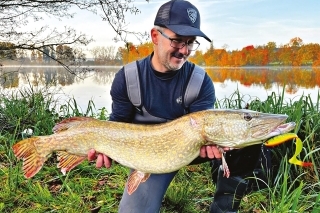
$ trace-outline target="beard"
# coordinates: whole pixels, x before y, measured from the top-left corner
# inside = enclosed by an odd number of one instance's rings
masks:
[[[159,42],[157,48],[159,60],[163,66],[167,69],[171,71],[175,71],[180,69],[186,61],[188,57],[188,56],[183,54],[178,51],[180,50],[174,50],[176,51],[172,52],[165,51],[164,44],[163,44]],[[177,59],[184,60],[180,63],[177,63],[171,62],[171,58],[173,57]]]

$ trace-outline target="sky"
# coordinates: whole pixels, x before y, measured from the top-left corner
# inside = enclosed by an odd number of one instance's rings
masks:
[[[288,44],[291,38],[300,37],[305,44],[310,43],[320,43],[320,0],[190,0],[190,2],[196,6],[200,12],[201,20],[201,29],[213,42],[213,46],[218,49],[226,45],[228,46],[227,50],[240,50],[244,47],[250,45],[264,45],[270,42],[275,42],[277,46]],[[115,43],[112,39],[116,34],[109,25],[98,16],[88,12],[76,11],[77,13],[73,19],[63,19],[63,24],[70,26],[92,37],[95,41],[88,46],[88,49],[98,46],[124,46],[124,42],[119,42]],[[141,10],[141,13],[137,15],[127,15],[127,29],[133,31],[149,32],[153,25],[154,19],[158,9],[163,3],[168,2],[161,0],[136,0],[131,3]],[[204,51],[210,47],[210,43],[202,38],[196,39],[201,43],[200,49]],[[135,44],[140,44],[134,37],[127,38]],[[60,25],[62,24],[51,20],[51,25]]]

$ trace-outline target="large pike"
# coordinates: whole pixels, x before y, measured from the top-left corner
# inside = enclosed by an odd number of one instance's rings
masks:
[[[119,163],[135,170],[129,178],[128,183],[128,194],[133,193],[140,183],[145,181],[152,173],[167,173],[177,170],[193,161],[199,154],[201,146],[212,144],[222,147],[241,148],[255,144],[263,143],[269,138],[289,132],[295,127],[295,122],[284,123],[288,115],[262,113],[249,110],[220,110],[216,109],[201,111],[189,114],[167,123],[152,125],[143,125],[99,120],[87,117],[75,117],[64,120],[56,125],[53,129],[54,134],[46,136],[38,136],[22,140],[13,146],[15,157],[23,159],[23,170],[26,178],[31,178],[41,169],[47,158],[53,151],[57,152],[59,161],[58,166],[64,174],[86,159],[88,151],[93,148],[98,152],[103,153]]]

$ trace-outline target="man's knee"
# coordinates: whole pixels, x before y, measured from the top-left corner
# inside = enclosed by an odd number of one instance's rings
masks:
[[[249,181],[239,176],[233,176],[228,178],[223,176],[223,170],[219,169],[216,187],[216,189],[213,201],[210,208],[210,213],[216,213],[237,212],[240,205],[242,199],[246,192]]]
[[[133,194],[129,195],[127,192],[127,187],[125,187],[124,193],[120,202],[119,209],[119,213],[133,213],[150,212],[155,213],[159,211],[163,197],[170,183],[174,177],[177,172],[171,172],[173,173],[161,174],[152,174],[146,182],[141,183],[137,189]]]

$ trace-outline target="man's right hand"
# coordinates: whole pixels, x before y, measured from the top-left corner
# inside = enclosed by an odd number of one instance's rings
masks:
[[[112,163],[112,159],[111,159],[107,156],[101,153],[97,153],[94,149],[90,149],[92,150],[89,150],[88,155],[88,159],[89,161],[93,161],[96,160],[96,166],[97,168],[101,168],[103,165],[107,168],[110,168]]]

